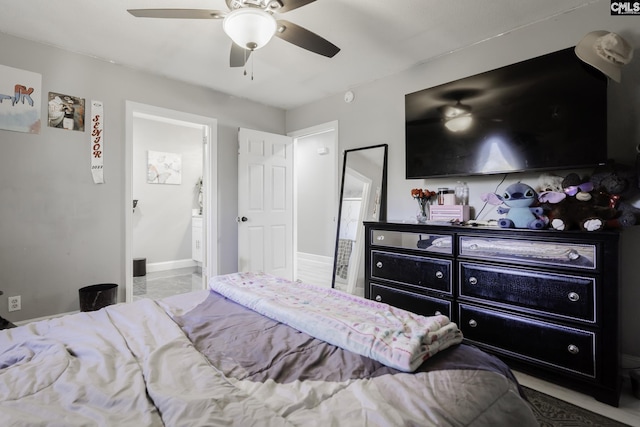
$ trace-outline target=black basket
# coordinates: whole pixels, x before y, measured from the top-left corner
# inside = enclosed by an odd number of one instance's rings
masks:
[[[79,293],[80,311],[85,312],[98,310],[109,305],[115,304],[117,301],[117,292],[118,284],[105,283],[103,284],[99,284],[87,286],[79,289]]]

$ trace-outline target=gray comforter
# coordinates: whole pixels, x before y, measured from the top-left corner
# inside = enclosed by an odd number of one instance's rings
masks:
[[[3,426],[311,426],[537,426],[536,422],[508,369],[498,360],[472,347],[460,345],[441,352],[429,360],[416,373],[403,373],[366,358],[330,345],[251,311],[214,293],[199,292],[159,303],[149,300],[111,306],[96,312],[78,314],[36,323],[0,332],[0,418]]]

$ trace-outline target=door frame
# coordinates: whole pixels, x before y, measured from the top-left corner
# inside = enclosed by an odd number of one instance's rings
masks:
[[[202,267],[203,284],[206,278],[217,274],[219,253],[218,248],[217,155],[217,119],[140,103],[126,100],[125,107],[125,177],[124,199],[125,219],[125,247],[124,251],[125,273],[125,302],[133,302],[133,209],[132,205],[133,195],[133,128],[135,117],[149,117],[162,118],[164,122],[192,126],[201,126],[203,130],[203,181],[204,185],[203,222],[203,235],[205,242],[205,254]]]

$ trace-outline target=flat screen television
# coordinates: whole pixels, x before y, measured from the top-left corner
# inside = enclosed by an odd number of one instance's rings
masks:
[[[427,89],[405,95],[406,135],[406,175],[407,179],[480,175],[594,167],[607,161],[607,79],[603,74],[579,60],[571,47],[563,50]]]

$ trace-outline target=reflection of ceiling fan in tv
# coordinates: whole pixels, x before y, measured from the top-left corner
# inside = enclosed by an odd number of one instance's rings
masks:
[[[233,41],[231,48],[230,61],[230,67],[240,67],[244,66],[251,52],[264,46],[275,36],[304,49],[331,58],[341,50],[329,41],[310,31],[289,21],[281,19],[276,19],[274,15],[284,13],[306,5],[316,0],[225,0],[230,11],[198,9],[128,9],[129,13],[136,17],[151,18],[192,19],[221,19],[224,31]]]

